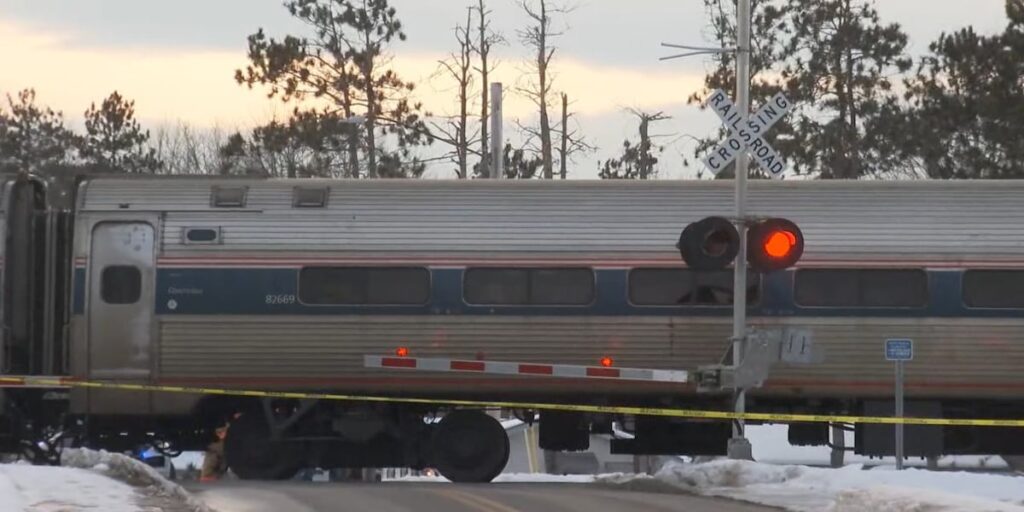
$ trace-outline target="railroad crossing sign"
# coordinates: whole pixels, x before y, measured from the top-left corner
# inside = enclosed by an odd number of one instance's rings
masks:
[[[772,147],[764,140],[763,135],[792,109],[793,105],[781,91],[759,110],[747,118],[742,117],[735,105],[727,94],[720,89],[714,91],[705,104],[715,112],[730,131],[729,138],[713,150],[704,160],[704,164],[715,175],[737,158],[741,151],[747,150],[765,171],[774,179],[782,178],[787,165]]]

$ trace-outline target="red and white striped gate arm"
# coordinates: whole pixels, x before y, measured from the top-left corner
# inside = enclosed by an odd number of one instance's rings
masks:
[[[474,360],[459,360],[440,358],[428,358],[364,355],[364,367],[369,368],[414,370],[442,372],[456,372],[529,376],[540,377],[612,379],[638,381],[684,383],[688,381],[689,375],[686,371],[571,365],[526,363]]]
[[[0,374],[0,388],[38,388],[42,389],[51,388],[70,388],[66,383],[75,380],[71,378],[63,376],[40,376],[8,375]]]

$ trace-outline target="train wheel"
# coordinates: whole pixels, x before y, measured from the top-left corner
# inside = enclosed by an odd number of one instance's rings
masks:
[[[244,414],[231,424],[224,442],[224,454],[228,467],[240,478],[246,480],[283,480],[292,478],[300,469],[302,458],[297,446],[285,442],[272,440],[269,427],[264,419],[258,414]]]
[[[446,415],[439,424],[432,440],[433,464],[443,476],[454,482],[465,483],[490,482],[502,472],[508,460],[510,451],[508,436],[501,424],[494,418],[480,411],[466,410],[458,410]]]

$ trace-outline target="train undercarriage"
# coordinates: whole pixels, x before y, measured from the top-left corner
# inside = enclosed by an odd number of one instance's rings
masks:
[[[228,467],[241,479],[268,480],[292,479],[302,468],[410,468],[416,470],[432,468],[453,482],[489,482],[502,472],[510,456],[509,439],[501,422],[487,411],[475,409],[442,410],[435,407],[384,403],[356,403],[282,399],[233,399],[215,396],[203,401],[192,417],[162,418],[93,416],[79,417],[65,415],[67,391],[39,390],[5,390],[0,451],[19,454],[37,463],[57,464],[61,447],[80,446],[126,452],[148,445],[173,457],[182,451],[204,450],[215,440],[214,431],[220,426],[229,425],[223,448]],[[591,435],[627,431],[631,436],[612,438],[611,451],[618,454],[716,456],[725,454],[732,427],[728,422],[682,420],[644,416],[591,415],[573,411],[509,411],[522,420],[539,423],[539,445],[542,450],[574,452],[588,450]],[[1002,455],[1013,468],[1024,454],[1024,433],[1021,429],[986,427],[907,426],[906,456],[926,458],[957,454]],[[804,423],[789,425],[789,444],[801,446],[826,445],[833,448],[833,465],[840,465],[848,452],[877,457],[893,455],[892,426]],[[908,403],[908,414],[921,416],[956,418],[983,408],[986,418],[1024,418],[1024,406],[1011,402],[916,401]],[[753,403],[768,412],[885,415],[892,404],[883,400],[817,403],[813,408],[804,403],[765,400]],[[844,441],[846,431],[853,431],[853,444]],[[710,408],[707,403],[688,406]]]

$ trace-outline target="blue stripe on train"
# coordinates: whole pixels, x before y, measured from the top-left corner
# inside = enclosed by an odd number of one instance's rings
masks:
[[[318,306],[298,303],[298,269],[191,268],[158,269],[156,287],[156,314],[217,315],[335,315],[358,314],[383,315],[436,315],[441,314],[464,315],[624,316],[633,315],[656,316],[727,316],[732,313],[730,307],[703,307],[687,306],[655,307],[631,305],[628,300],[627,269],[596,269],[597,296],[593,304],[585,306],[467,306],[462,299],[462,269],[431,269],[432,293],[429,304],[420,306]],[[830,317],[855,316],[888,317],[957,317],[1024,318],[1024,310],[983,310],[966,308],[961,301],[961,270],[937,270],[928,272],[930,299],[926,308],[805,308],[794,305],[792,271],[764,276],[760,303],[750,309],[750,316],[807,316]],[[85,269],[75,269],[74,313],[83,314],[85,301]]]

